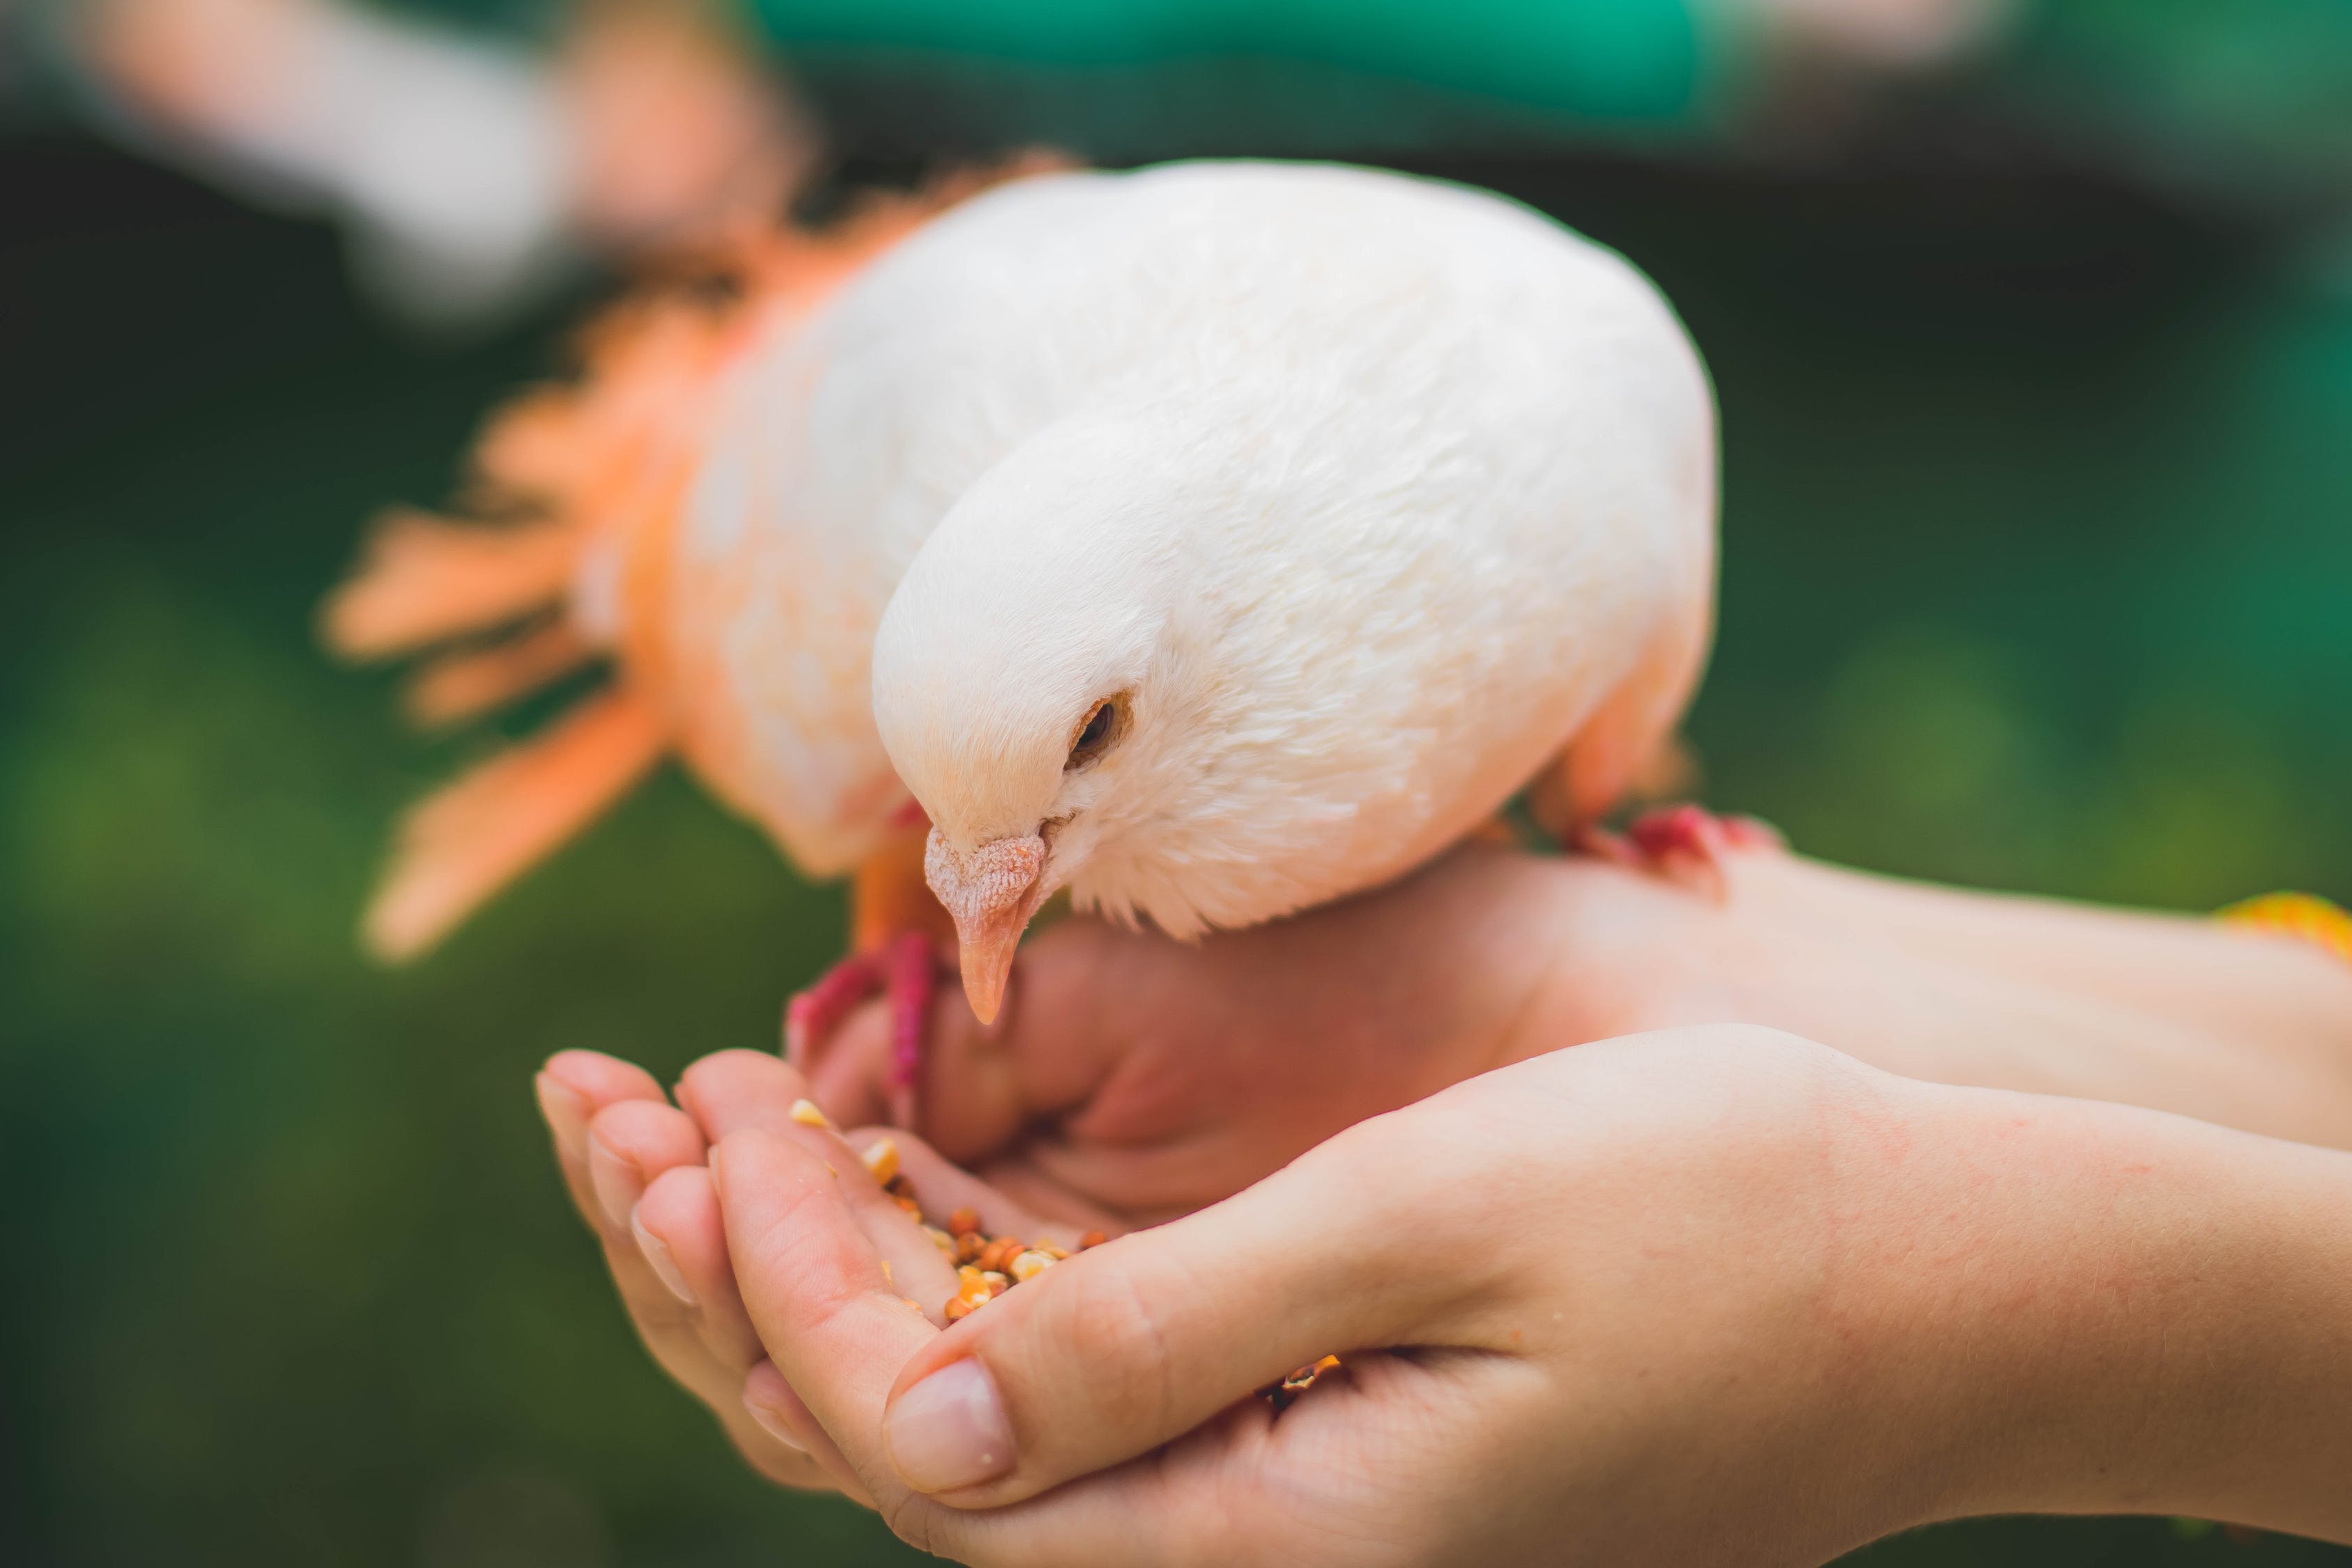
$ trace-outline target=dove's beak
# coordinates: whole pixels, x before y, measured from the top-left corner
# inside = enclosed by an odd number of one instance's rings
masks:
[[[1000,1011],[1019,939],[1044,900],[1045,838],[1038,835],[984,841],[968,855],[960,852],[934,826],[926,845],[925,879],[957,926],[963,985],[973,1012],[984,1025],[992,1022]]]

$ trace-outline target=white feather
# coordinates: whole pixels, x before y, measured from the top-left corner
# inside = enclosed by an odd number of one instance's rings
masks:
[[[1203,163],[1026,179],[971,199],[897,247],[731,387],[681,540],[675,611],[713,642],[701,701],[729,707],[746,743],[705,767],[813,873],[837,870],[875,847],[908,790],[960,846],[1056,823],[1047,874],[1089,905],[1181,934],[1264,920],[1391,878],[1460,837],[1605,718],[1609,747],[1630,753],[1664,740],[1698,673],[1711,617],[1716,459],[1713,403],[1696,353],[1657,292],[1623,260],[1512,202],[1457,186],[1337,166]],[[1096,700],[1131,692],[1133,722],[1099,764],[1065,773],[1069,740]]]

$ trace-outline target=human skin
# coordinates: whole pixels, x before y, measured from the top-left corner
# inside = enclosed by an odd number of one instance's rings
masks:
[[[2202,919],[2117,910],[1893,881],[1778,853],[1731,855],[1723,900],[1596,859],[1526,856],[1476,846],[1382,893],[1190,948],[1084,921],[1066,923],[1026,950],[1011,1016],[990,1032],[947,995],[936,1008],[919,1130],[944,1154],[1051,1210],[1092,1202],[1106,1226],[1181,1213],[1233,1192],[1344,1127],[1491,1068],[1579,1042],[1696,1023],[1748,1023],[1785,1028],[1906,1077],[2136,1103],[2294,1140],[2352,1147],[2352,970],[2313,946]],[[878,1006],[851,1020],[807,1072],[816,1099],[846,1125],[884,1119],[888,1039]]]
[[[1071,921],[1025,950],[1018,1008],[994,1037],[983,1037],[945,1006],[925,1090],[926,1129],[1003,1190],[991,1196],[904,1140],[918,1184],[978,1200],[994,1229],[1035,1234],[1054,1221],[1119,1228],[1192,1209],[1237,1190],[1351,1123],[1538,1050],[1618,1033],[1709,1019],[1749,1019],[1809,1029],[1898,1072],[2196,1108],[2264,1131],[2352,1143],[2352,975],[2294,943],[2181,921],[1905,887],[1776,856],[1740,858],[1722,905],[1610,866],[1472,851],[1376,897],[1190,950]],[[772,1058],[733,1052],[697,1064],[672,1110],[653,1079],[612,1059],[569,1052],[551,1062],[540,1089],[573,1188],[656,1357],[715,1409],[757,1467],[791,1484],[826,1485],[821,1466],[748,1422],[738,1396],[762,1348],[729,1272],[717,1204],[701,1166],[706,1139],[779,1122],[789,1101]],[[879,1104],[881,1029],[865,1019],[815,1068],[818,1096],[853,1118]]]
[[[2098,1102],[1921,1084],[1769,1030],[1713,1026],[1595,1044],[1519,1062],[1345,1131],[1233,1199],[1071,1258],[943,1331],[902,1296],[928,1244],[833,1132],[779,1117],[727,1131],[709,1153],[735,1280],[772,1363],[751,1371],[748,1406],[916,1545],[973,1563],[1817,1563],[1895,1530],[1959,1515],[2011,1511],[2187,1512],[2352,1542],[2352,1156]],[[1329,1349],[1347,1369],[1276,1416],[1249,1392]],[[776,1094],[798,1085],[772,1061]]]

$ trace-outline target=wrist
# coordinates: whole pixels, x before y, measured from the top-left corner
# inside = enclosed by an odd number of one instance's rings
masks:
[[[1527,857],[1521,862],[1509,938],[1520,950],[1505,972],[1517,977],[1519,987],[1489,1070],[1575,1046],[1688,1025],[1754,1021],[1734,1004],[1726,983],[1725,920],[1717,906],[1651,874],[1580,857]]]
[[[1895,1421],[1914,1436],[1895,1483],[1914,1515],[1904,1522],[1996,1512],[2123,1512],[2190,1514],[2340,1539],[2352,1535],[2352,1444],[2340,1412],[2352,1407],[2352,1158],[2117,1107],[2009,1094],[1929,1089],[1921,1096],[1905,1194],[1856,1264],[1857,1298],[1876,1303]]]

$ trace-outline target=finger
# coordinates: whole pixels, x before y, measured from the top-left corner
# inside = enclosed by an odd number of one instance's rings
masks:
[[[753,1468],[780,1484],[804,1489],[839,1489],[812,1456],[778,1440],[740,1400],[741,1377],[749,1354],[714,1354],[711,1341],[748,1337],[749,1331],[729,1276],[726,1293],[709,1288],[722,1305],[714,1328],[680,1284],[676,1264],[638,1222],[639,1187],[651,1191],[668,1172],[682,1168],[700,1173],[706,1212],[716,1214],[698,1162],[706,1146],[690,1119],[670,1106],[657,1081],[639,1068],[599,1053],[575,1050],[557,1054],[537,1078],[536,1089],[568,1188],[582,1216],[597,1234],[624,1306],[648,1352],[667,1375],[712,1410]],[[656,1207],[683,1236],[691,1230],[668,1205],[675,1194]],[[732,1322],[728,1322],[722,1304],[733,1305]],[[699,1264],[704,1254],[679,1248]]]
[[[678,1084],[679,1104],[693,1115],[705,1136],[714,1144],[732,1132],[751,1129],[781,1130],[793,1125],[793,1107],[812,1096],[803,1077],[781,1058],[766,1052],[740,1049],[714,1053],[690,1065]]]
[[[649,1184],[635,1205],[631,1222],[637,1244],[650,1268],[682,1308],[714,1363],[739,1378],[765,1355],[742,1304],[730,1262],[719,1205],[706,1167],[697,1164],[674,1166]]]
[[[780,1433],[741,1399],[745,1372],[762,1353],[742,1311],[725,1258],[706,1168],[679,1164],[654,1180],[635,1206],[629,1240],[605,1243],[606,1258],[633,1324],[650,1354],[670,1377],[711,1410],[749,1464],[772,1481],[802,1489],[841,1489],[806,1445]]]
[[[887,1509],[896,1488],[874,1447],[875,1424],[889,1379],[912,1352],[939,1335],[926,1316],[908,1310],[851,1206],[857,1176],[846,1176],[819,1152],[779,1133],[752,1129],[732,1134],[713,1146],[711,1167],[720,1198],[731,1260],[748,1308],[778,1371],[803,1399],[869,1490]]]
[[[635,1117],[672,1112],[656,1081],[639,1068],[598,1053],[568,1050],[554,1057],[538,1077],[536,1087],[574,1204],[601,1242],[605,1260],[633,1324],[654,1358],[676,1380],[716,1408],[732,1401],[732,1382],[740,1370],[724,1367],[703,1350],[690,1308],[652,1268],[625,1212],[617,1224],[598,1193],[591,1146],[593,1126],[609,1112],[616,1118],[606,1127],[615,1142],[653,1161],[664,1160],[680,1145],[674,1128]],[[616,1174],[607,1169],[604,1184],[618,1197]]]
[[[815,1442],[790,1423],[778,1407],[782,1404],[799,1406],[799,1400],[787,1390],[761,1389],[761,1397],[754,1400],[749,1378],[730,1384],[734,1398],[718,1401],[714,1407],[719,1424],[748,1464],[766,1479],[798,1490],[839,1492],[871,1509],[872,1502],[818,1429]],[[803,1416],[804,1427],[814,1428],[814,1419]]]
[[[1050,1268],[915,1351],[893,1387],[884,1428],[894,1468],[911,1487],[961,1507],[998,1507],[1143,1454],[1192,1430],[1224,1408],[1321,1355],[1423,1342],[1467,1289],[1468,1271],[1451,1265],[1442,1226],[1418,1224],[1415,1203],[1386,1203],[1383,1190],[1406,1191],[1381,1173],[1395,1163],[1378,1145],[1363,1141],[1335,1157],[1309,1158],[1233,1199],[1188,1217],[1098,1247]],[[969,1408],[992,1392],[998,1408],[975,1414]]]
[[[1208,1503],[1238,1489],[1224,1466],[1203,1462],[1173,1478],[1155,1465],[1129,1465],[998,1510],[952,1509],[908,1489],[891,1462],[879,1428],[887,1394],[898,1366],[926,1346],[950,1339],[905,1307],[881,1271],[881,1259],[845,1201],[854,1182],[803,1146],[780,1135],[756,1130],[734,1134],[713,1148],[711,1168],[720,1194],[733,1263],[756,1325],[773,1347],[780,1384],[793,1391],[894,1531],[924,1551],[978,1564],[1017,1563],[1025,1568],[1097,1568],[1102,1563],[1175,1559],[1233,1562],[1234,1552],[1192,1550],[1217,1512]],[[950,1423],[974,1413],[966,1407],[943,1413]]]
[[[1025,1225],[1018,1217],[1009,1220],[1014,1235],[1048,1234],[1067,1248],[1075,1246],[1070,1237],[1094,1232],[1111,1237],[1136,1227],[1137,1218],[1092,1200],[1090,1184],[1065,1179],[1045,1167],[1037,1147],[1023,1147],[1008,1157],[985,1163],[976,1173],[964,1173],[958,1166],[946,1166],[965,1182],[975,1183],[1004,1211],[1014,1215],[1028,1214],[1051,1215],[1052,1220]],[[990,1210],[975,1199],[963,1199],[982,1215],[983,1228],[993,1234],[1005,1233],[989,1218]],[[1082,1178],[1093,1173],[1083,1166],[1078,1173]]]
[[[886,1279],[897,1291],[936,1323],[944,1323],[945,1303],[957,1293],[958,1275],[954,1261],[941,1245],[946,1234],[910,1213],[882,1184],[898,1165],[900,1149],[913,1145],[913,1138],[877,1132],[862,1149],[852,1145],[833,1127],[793,1121],[777,1131],[842,1174],[840,1197],[882,1261]],[[883,1155],[881,1180],[868,1165],[867,1154]]]
[[[742,1419],[734,1397],[741,1374],[756,1352],[727,1359],[713,1355],[705,1342],[694,1291],[677,1277],[670,1248],[647,1247],[635,1213],[648,1183],[689,1160],[698,1160],[705,1146],[691,1120],[672,1107],[651,1076],[627,1063],[590,1051],[559,1053],[539,1077],[538,1090],[583,1216],[598,1234],[622,1302],[646,1347],[666,1372],[730,1423]],[[682,1239],[691,1227],[678,1224]]]
[[[1056,1211],[1054,1216],[947,1161],[918,1136],[891,1128],[860,1128],[845,1133],[845,1140],[865,1157],[876,1144],[887,1140],[895,1149],[898,1171],[912,1189],[928,1225],[941,1226],[960,1210],[970,1210],[983,1235],[1051,1240],[1072,1251],[1087,1230],[1109,1231],[1116,1226],[1091,1209],[1063,1198],[1045,1206]]]
[[[593,1228],[604,1228],[587,1163],[586,1134],[590,1121],[607,1105],[625,1100],[667,1100],[656,1081],[641,1068],[600,1053],[570,1049],[551,1057],[534,1079],[540,1108],[550,1128],[560,1166],[577,1210]]]
[[[751,1130],[732,1134],[713,1146],[712,1160],[733,1261],[746,1300],[783,1382],[795,1391],[893,1529],[925,1550],[971,1561],[970,1537],[987,1532],[987,1523],[963,1529],[960,1517],[909,1491],[884,1459],[877,1424],[890,1379],[910,1353],[940,1334],[926,1316],[908,1310],[852,1208],[859,1178],[844,1173],[817,1151],[776,1132]]]
[[[744,1368],[721,1363],[686,1319],[647,1313],[633,1303],[631,1318],[650,1354],[669,1376],[711,1411],[748,1464],[768,1479],[797,1489],[832,1491],[845,1489],[841,1479],[824,1467],[809,1444],[771,1420],[743,1399]],[[857,1500],[866,1500],[858,1488]]]
[[[653,1335],[692,1334],[711,1344],[718,1364],[740,1373],[757,1352],[727,1353],[727,1306],[734,1303],[731,1289],[719,1301],[717,1312],[703,1310],[700,1298],[678,1272],[675,1253],[643,1226],[639,1210],[649,1188],[681,1172],[700,1173],[705,1145],[692,1119],[667,1103],[630,1098],[607,1105],[589,1124],[586,1162],[608,1262],[630,1311],[651,1343]],[[688,1176],[672,1190],[690,1194],[698,1178]],[[648,1275],[674,1300],[667,1300],[648,1282]],[[710,1379],[698,1376],[697,1384],[708,1387]],[[707,1189],[707,1173],[698,1180]],[[733,1316],[740,1323],[740,1305]]]
[[[651,1345],[656,1331],[665,1338],[689,1334],[699,1341],[717,1371],[740,1374],[761,1354],[724,1265],[724,1246],[702,1161],[706,1146],[692,1119],[666,1102],[628,1100],[607,1106],[590,1124],[587,1163],[604,1226],[608,1262],[630,1310]],[[696,1370],[693,1386],[708,1394],[722,1394],[724,1380]],[[673,1298],[667,1302],[645,1282],[647,1273]]]
[[[733,1405],[750,1354],[717,1355],[704,1335],[702,1304],[689,1301],[651,1265],[644,1237],[631,1234],[618,1240],[606,1239],[604,1248],[606,1263],[632,1324],[649,1352],[672,1378],[725,1418]]]
[[[663,1100],[633,1099],[612,1103],[595,1114],[588,1127],[586,1163],[592,1188],[606,1231],[617,1237],[629,1234],[632,1212],[650,1182],[675,1166],[700,1164],[707,1147],[694,1119]]]
[[[861,1489],[836,1479],[812,1455],[783,1440],[749,1408],[740,1406],[733,1414],[717,1412],[720,1427],[751,1469],[770,1481],[796,1490],[843,1494],[869,1508],[873,1506]]]
[[[632,1325],[650,1355],[675,1382],[727,1421],[736,1401],[743,1368],[715,1356],[702,1336],[695,1308],[685,1305],[649,1268],[634,1239],[625,1247],[607,1246],[606,1261]]]
[[[744,1410],[768,1438],[790,1447],[823,1473],[828,1484],[870,1509],[875,1503],[835,1444],[772,1362],[762,1359],[748,1371],[742,1392]]]
[[[852,1146],[810,1106],[802,1075],[779,1058],[765,1053],[741,1050],[717,1053],[694,1064],[680,1081],[680,1096],[714,1142],[740,1131],[761,1131],[793,1141],[841,1173],[860,1178],[844,1183],[844,1199],[885,1262],[900,1292],[937,1320],[957,1287],[954,1265],[866,1172],[863,1149]],[[911,1138],[903,1145],[893,1140],[894,1151],[912,1147]],[[866,1149],[883,1141],[879,1134],[866,1141]]]

